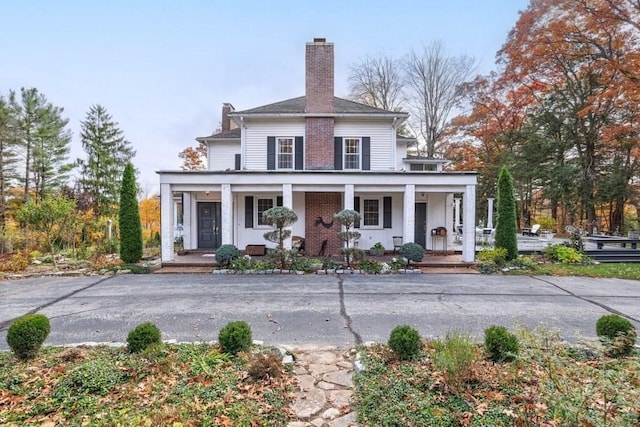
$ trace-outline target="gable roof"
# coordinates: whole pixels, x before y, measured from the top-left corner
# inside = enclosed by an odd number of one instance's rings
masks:
[[[204,137],[197,137],[196,140],[202,142],[212,140],[239,140],[241,137],[241,130],[239,127],[237,128],[226,131],[224,131]]]
[[[254,115],[304,115],[306,106],[306,96],[294,98],[250,109],[239,111],[234,111],[229,117],[249,116]],[[404,117],[408,117],[408,113],[402,112],[395,112],[377,108],[338,97],[334,97],[334,110],[333,114],[360,115],[358,114]]]

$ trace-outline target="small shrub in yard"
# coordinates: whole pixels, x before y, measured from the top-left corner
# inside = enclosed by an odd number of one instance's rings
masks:
[[[572,263],[580,263],[583,259],[583,255],[575,249],[561,244],[557,244],[555,245],[551,245],[546,248],[544,252],[546,256],[550,258],[551,260],[565,264]]]
[[[437,368],[442,370],[447,384],[455,390],[459,390],[471,377],[473,365],[476,359],[475,346],[467,335],[456,333],[448,333],[443,341],[435,342],[435,356],[434,363]]]
[[[230,244],[226,244],[220,246],[216,251],[215,257],[218,264],[222,266],[226,266],[233,260],[240,256],[240,252],[236,246]]]
[[[152,322],[147,322],[138,325],[130,331],[127,337],[127,342],[129,351],[136,353],[143,351],[153,344],[157,344],[161,343],[161,332]]]
[[[0,272],[20,272],[26,270],[29,265],[31,261],[31,257],[29,253],[25,251],[18,251],[18,252],[11,254],[2,255],[0,258]]]
[[[235,355],[239,352],[249,350],[252,344],[252,333],[249,324],[245,321],[234,321],[229,323],[220,330],[218,339],[221,348],[223,352]]]
[[[417,243],[412,242],[408,242],[401,246],[400,251],[400,255],[408,260],[408,262],[419,262],[423,260],[424,256],[424,248]]]
[[[402,360],[410,360],[415,358],[419,354],[421,347],[421,337],[416,329],[407,325],[402,325],[394,328],[391,333],[389,338],[388,345],[399,357]]]
[[[516,336],[508,331],[504,326],[492,326],[484,330],[485,339],[484,344],[485,350],[491,360],[495,362],[506,362],[515,360],[519,350],[519,342]]]
[[[50,331],[50,324],[48,319],[45,315],[39,314],[29,314],[16,319],[10,326],[7,332],[7,343],[11,349],[20,360],[27,360],[35,357]]]
[[[258,381],[270,378],[278,378],[282,375],[283,367],[281,357],[277,354],[272,352],[267,354],[256,354],[251,356],[248,361],[248,374],[254,381]]]
[[[485,248],[478,252],[477,257],[478,261],[488,263],[493,263],[499,266],[505,265],[507,258],[507,248],[497,247],[495,248]]]
[[[601,316],[596,323],[596,333],[607,346],[607,355],[614,357],[625,356],[632,352],[637,336],[636,329],[630,321],[616,314]]]

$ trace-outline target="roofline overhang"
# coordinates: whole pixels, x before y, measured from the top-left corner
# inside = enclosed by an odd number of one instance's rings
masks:
[[[239,113],[228,114],[236,123],[241,124],[245,118],[325,118],[382,118],[395,119],[399,121],[398,124],[407,119],[409,115],[406,113],[397,112],[399,113]]]

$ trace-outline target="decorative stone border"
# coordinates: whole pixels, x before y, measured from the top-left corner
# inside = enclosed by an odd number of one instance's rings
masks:
[[[319,275],[342,274],[367,275],[365,274],[376,275],[403,274],[420,274],[423,272],[419,269],[399,269],[396,271],[385,273],[370,273],[357,269],[324,269],[313,272],[307,273],[303,271],[293,270],[272,269],[266,270],[243,270],[221,269],[215,269],[211,272],[214,274],[237,275],[275,275],[279,274],[286,275],[296,275],[315,274]]]

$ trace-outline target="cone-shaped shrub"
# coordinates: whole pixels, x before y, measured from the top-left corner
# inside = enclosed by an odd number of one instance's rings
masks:
[[[410,360],[414,358],[419,354],[421,346],[421,339],[417,330],[410,326],[406,325],[402,325],[394,328],[391,333],[389,338],[388,345],[399,357],[402,360]]]
[[[492,326],[484,330],[485,338],[484,344],[485,346],[485,350],[490,359],[495,362],[506,362],[515,360],[519,350],[519,342],[516,336],[508,331],[504,326]]]
[[[7,343],[11,349],[20,360],[27,360],[35,357],[50,331],[50,324],[48,319],[45,315],[39,314],[29,314],[16,319],[10,326],[7,332]]]
[[[120,257],[124,263],[137,263],[142,257],[143,251],[142,228],[137,197],[137,188],[135,180],[135,172],[132,164],[128,163],[125,168],[123,173],[120,196],[119,219],[120,241]]]
[[[495,246],[499,248],[503,248],[507,250],[507,260],[512,260],[516,259],[518,255],[517,242],[517,229],[516,206],[513,185],[513,180],[505,165],[501,169],[498,179],[497,208],[497,220],[495,234]]]
[[[128,333],[127,340],[128,348],[130,352],[135,353],[143,351],[151,345],[161,343],[161,332],[157,326],[150,322],[146,322],[138,325]]]
[[[234,355],[241,351],[248,351],[252,344],[252,333],[249,324],[245,321],[234,321],[229,323],[220,330],[218,339],[221,348],[223,352]]]

